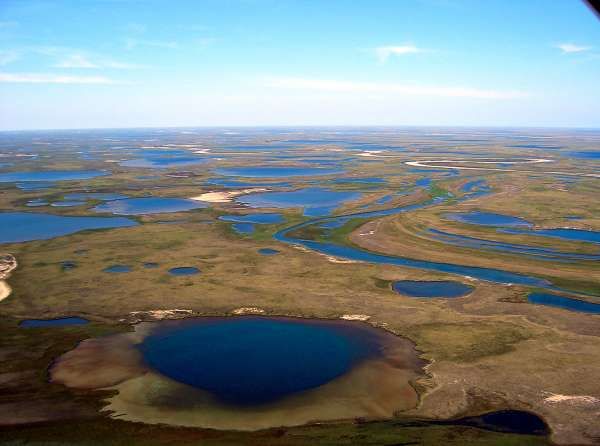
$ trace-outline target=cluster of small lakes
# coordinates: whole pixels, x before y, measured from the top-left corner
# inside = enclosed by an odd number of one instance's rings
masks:
[[[153,222],[155,214],[177,214],[184,221],[188,213],[219,210],[210,217],[247,241],[267,227],[272,247],[256,247],[256,254],[286,262],[286,246],[296,247],[342,261],[406,268],[453,277],[447,280],[390,280],[385,289],[418,302],[469,298],[480,282],[524,287],[527,303],[579,313],[600,314],[600,303],[594,295],[554,283],[552,278],[469,264],[439,262],[374,252],[350,243],[340,243],[339,233],[357,223],[480,199],[495,192],[485,179],[470,172],[416,169],[411,173],[422,175],[396,191],[387,187],[389,176],[348,176],[356,159],[367,164],[389,145],[344,143],[348,150],[362,154],[303,159],[304,166],[277,165],[298,141],[292,140],[280,146],[269,144],[273,165],[211,167],[223,154],[265,151],[265,144],[228,145],[219,155],[182,149],[140,149],[129,160],[119,157],[118,168],[170,172],[174,169],[209,169],[201,184],[202,190],[247,191],[220,203],[179,196],[164,196],[152,190],[109,190],[105,187],[79,187],[78,191],[50,192],[67,183],[109,178],[115,173],[108,169],[16,171],[0,172],[0,183],[26,194],[18,203],[36,210],[10,209],[0,210],[0,244],[18,244],[61,237],[85,231],[140,227]],[[109,399],[107,408],[123,415],[124,420],[158,423],[166,416],[173,425],[244,431],[341,419],[386,419],[420,404],[414,383],[425,376],[426,361],[421,358],[412,341],[367,324],[357,315],[356,320],[254,316],[220,317],[195,317],[137,324],[133,332],[89,339],[55,360],[49,373],[52,381],[74,389],[118,388],[119,394]],[[477,250],[483,253],[502,253],[559,264],[600,261],[600,231],[567,227],[542,228],[519,216],[474,209],[444,210],[438,217],[465,228],[482,226],[506,237],[515,237],[515,242],[466,235],[435,228],[422,228],[427,238],[446,246]],[[550,431],[542,420],[528,411],[506,410],[446,422],[517,434],[548,435]],[[146,262],[138,264],[109,263],[97,273],[163,275],[203,280],[202,266]],[[21,319],[18,325],[24,329],[45,329],[89,325],[95,317],[67,314],[62,317]],[[588,248],[569,251],[548,246],[553,239],[584,244]],[[75,274],[85,258],[61,262],[62,274]],[[438,181],[460,178],[465,178],[457,189],[438,191]],[[101,360],[96,355],[114,347],[115,352],[95,370],[87,368]],[[411,194],[426,194],[420,201],[406,204],[400,201]],[[144,387],[160,389],[152,398],[137,391]],[[542,245],[523,243],[531,237],[551,241]],[[374,377],[380,382],[377,392],[370,388]],[[583,151],[577,158],[596,159]],[[171,177],[190,178],[185,171]],[[151,182],[155,175],[137,175]],[[125,376],[114,372],[127,367]],[[38,192],[48,197],[27,197]],[[513,166],[513,160],[496,163]],[[14,162],[0,169],[16,168]],[[311,145],[322,140],[309,139]]]

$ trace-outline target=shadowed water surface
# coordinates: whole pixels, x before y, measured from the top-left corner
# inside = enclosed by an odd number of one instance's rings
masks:
[[[169,274],[176,276],[186,276],[198,274],[200,271],[198,268],[194,267],[177,267],[169,269]]]
[[[81,325],[89,323],[89,320],[79,317],[62,317],[64,318],[46,319],[29,319],[23,320],[19,323],[19,327],[26,328],[38,328],[57,327],[77,325]]]
[[[275,167],[256,166],[254,167],[243,167],[221,168],[215,169],[214,172],[220,175],[229,176],[235,176],[251,178],[281,178],[297,176],[314,176],[331,175],[344,173],[342,169],[328,168],[302,167]]]

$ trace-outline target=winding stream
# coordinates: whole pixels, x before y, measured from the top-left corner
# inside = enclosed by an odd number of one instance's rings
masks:
[[[273,235],[274,239],[287,244],[298,245],[326,255],[344,259],[379,264],[386,264],[460,275],[466,277],[501,284],[513,284],[562,291],[568,291],[554,286],[551,282],[543,278],[496,269],[414,259],[406,257],[381,254],[351,246],[341,245],[330,242],[325,242],[296,238],[290,235],[293,231],[315,225],[321,225],[325,223],[338,223],[342,225],[352,219],[361,218],[367,219],[403,213],[435,205],[445,201],[446,197],[441,196],[419,203],[385,210],[357,213],[325,218],[319,218],[307,221],[281,230]],[[473,197],[465,194],[460,200],[466,200]]]

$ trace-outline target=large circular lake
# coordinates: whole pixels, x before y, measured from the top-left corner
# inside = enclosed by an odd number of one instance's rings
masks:
[[[209,392],[220,401],[237,405],[253,405],[267,403],[295,393],[320,386],[342,375],[362,361],[379,355],[379,343],[376,337],[360,326],[355,327],[333,322],[253,317],[209,318],[186,321],[155,330],[139,347],[147,364],[169,378]]]

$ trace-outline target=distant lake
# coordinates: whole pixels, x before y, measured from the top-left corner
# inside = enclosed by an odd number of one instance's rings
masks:
[[[305,216],[326,216],[346,201],[356,200],[363,195],[357,192],[352,192],[334,191],[322,188],[306,188],[294,191],[284,192],[273,192],[255,193],[242,196],[237,199],[240,202],[254,208],[282,208],[303,207]]]
[[[175,198],[151,197],[143,198],[129,198],[106,202],[95,206],[92,210],[96,212],[108,212],[119,215],[137,215],[163,213],[180,212],[206,207],[206,205],[194,200]]]
[[[584,159],[599,160],[600,160],[600,151],[596,150],[597,151],[582,151],[568,152],[568,155],[574,158]]]
[[[221,168],[215,169],[214,172],[220,175],[229,176],[235,176],[251,178],[281,178],[297,176],[319,176],[339,174],[344,173],[342,169],[328,168],[304,167],[269,167],[258,166],[254,167],[243,167]]]
[[[62,216],[40,213],[18,212],[0,212],[0,226],[2,229],[0,232],[0,243],[11,243],[35,240],[43,240],[70,234],[84,230],[129,227],[137,225],[137,222],[121,217],[110,217]]]
[[[98,200],[102,201],[117,200],[121,199],[128,198],[127,196],[122,194],[116,193],[102,193],[86,192],[81,193],[73,193],[65,194],[63,198],[66,200],[76,200],[80,201],[89,200]]]
[[[531,223],[524,219],[516,217],[500,214],[477,211],[473,211],[469,212],[458,212],[445,214],[444,217],[454,221],[484,226],[513,227],[518,227],[522,226],[527,227],[532,227]]]
[[[0,182],[33,182],[72,181],[89,179],[97,177],[110,175],[112,172],[97,170],[74,170],[70,171],[66,170],[59,170],[55,171],[42,171],[20,172],[16,172],[0,173]]]
[[[127,167],[150,168],[167,168],[181,166],[193,165],[206,163],[209,159],[205,158],[196,157],[192,156],[168,157],[162,156],[164,157],[138,158],[120,162],[120,166]]]

